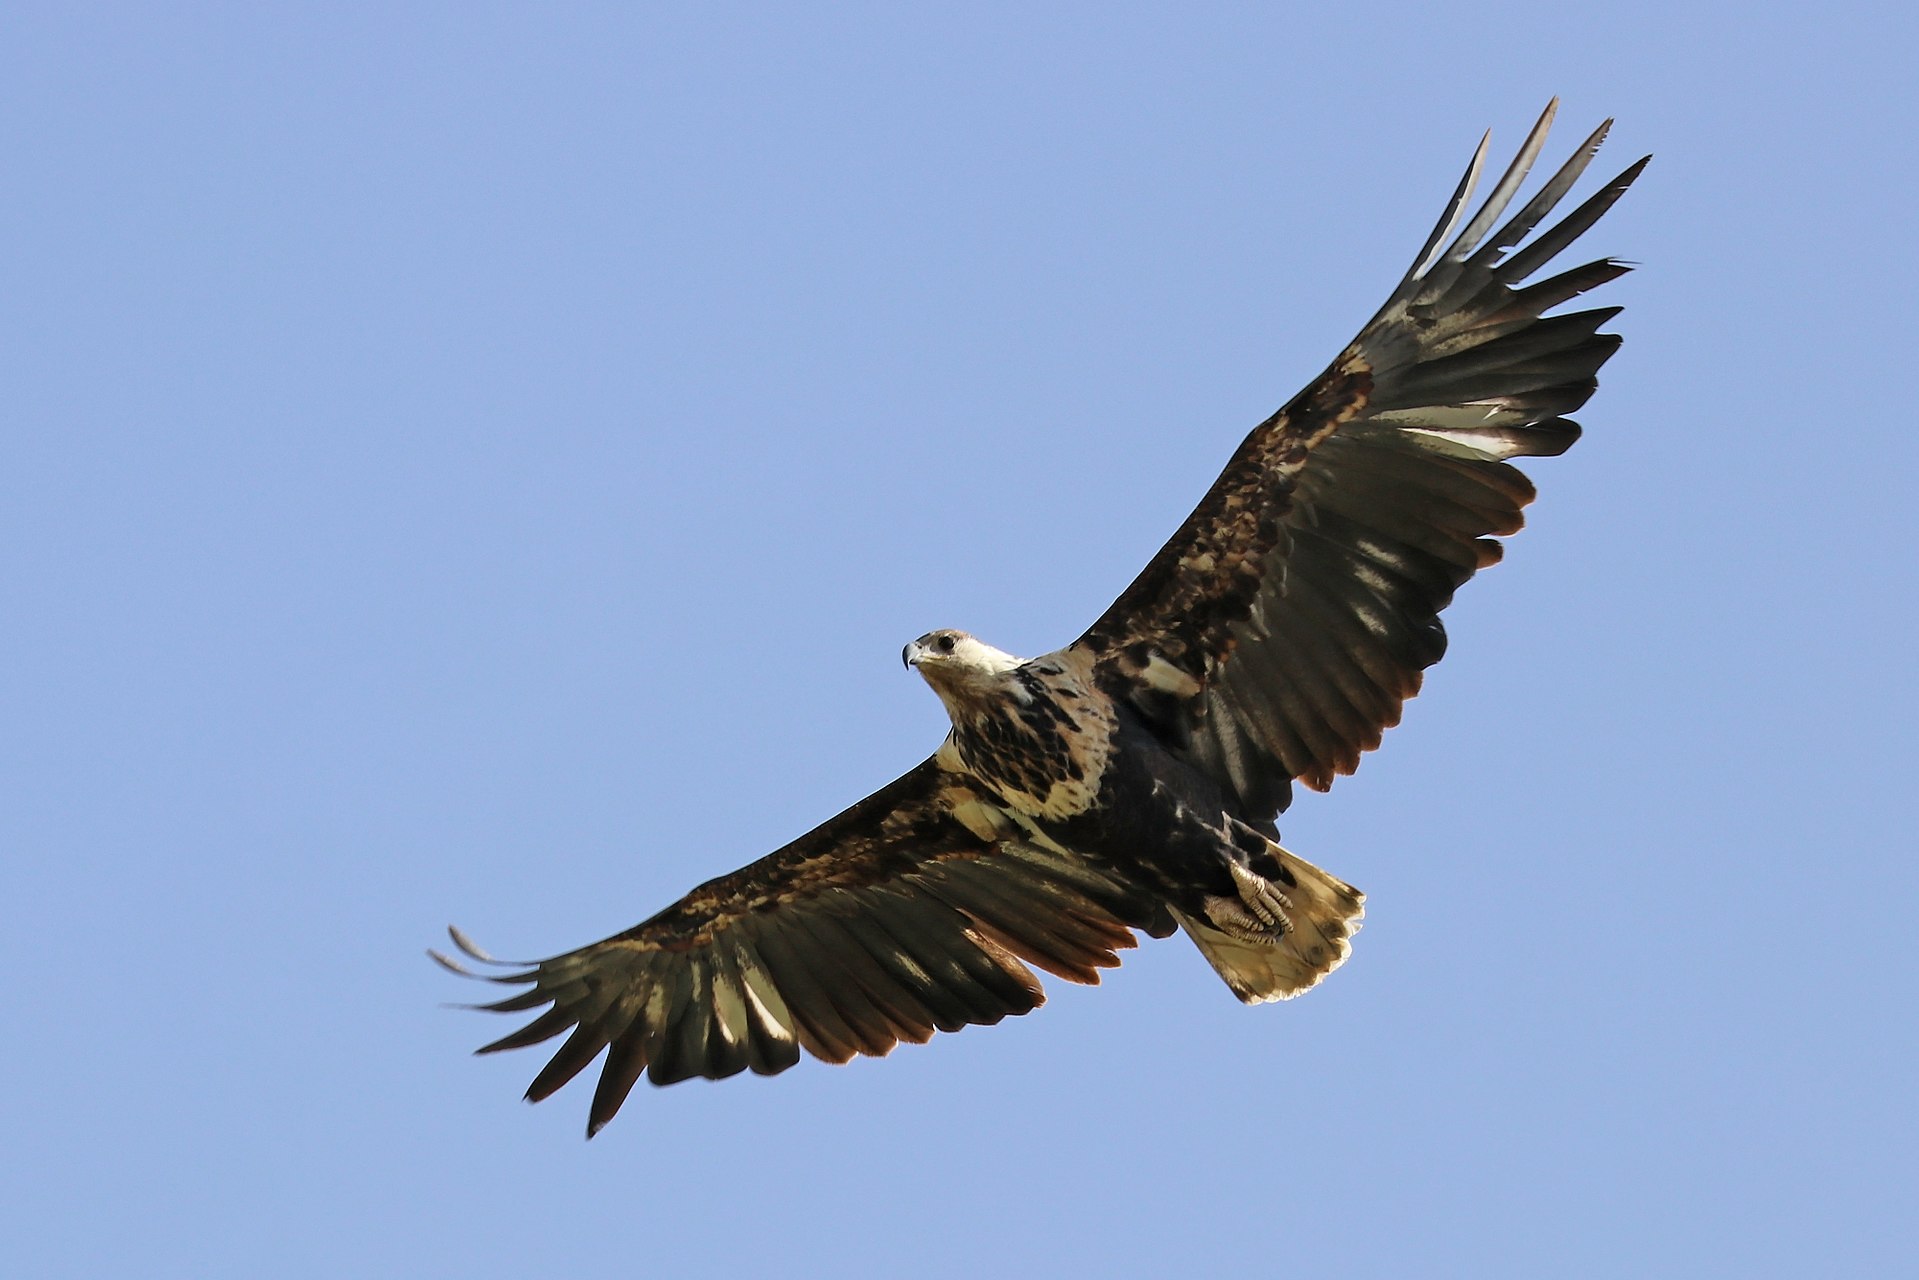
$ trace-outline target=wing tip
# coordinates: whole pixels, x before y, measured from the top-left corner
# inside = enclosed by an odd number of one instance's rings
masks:
[[[501,963],[480,947],[457,925],[449,924],[446,931],[456,947],[464,954],[482,963],[493,964]]]

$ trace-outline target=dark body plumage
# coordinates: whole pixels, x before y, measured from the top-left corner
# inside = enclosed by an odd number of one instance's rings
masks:
[[[1162,902],[1193,913],[1203,909],[1203,898],[1235,892],[1228,865],[1239,861],[1292,885],[1292,877],[1268,851],[1266,838],[1247,824],[1244,810],[1213,778],[1174,756],[1127,701],[1117,681],[1099,681],[1102,705],[1115,709],[1109,725],[1074,716],[1074,705],[1090,701],[1053,674],[1053,663],[1026,663],[1011,674],[1021,693],[972,723],[956,717],[954,739],[962,764],[997,790],[1028,795],[1082,783],[1088,777],[1073,748],[1076,738],[1106,734],[1111,746],[1085,806],[1055,814],[1039,811],[1028,814],[1035,833],[1061,847],[1094,856],[1130,883],[1151,885]]]
[[[1540,235],[1527,239],[1581,175],[1607,129],[1597,130],[1516,215],[1499,222],[1544,142],[1550,107],[1480,209],[1460,228],[1487,146],[1483,144],[1439,224],[1389,301],[1324,373],[1248,436],[1194,512],[1106,613],[1067,648],[1024,662],[954,630],[928,633],[904,652],[946,705],[954,729],[932,758],[771,856],[703,885],[651,919],[600,943],[488,977],[523,989],[483,1008],[540,1014],[483,1053],[566,1037],[526,1095],[545,1098],[605,1053],[588,1132],[610,1120],[643,1072],[655,1083],[785,1070],[805,1051],[833,1063],[1033,1009],[1044,997],[1028,964],[1074,981],[1094,982],[1141,930],[1157,937],[1184,929],[1241,1000],[1283,999],[1313,986],[1347,957],[1364,901],[1352,887],[1279,846],[1275,823],[1297,781],[1322,790],[1376,744],[1445,647],[1438,614],[1472,573],[1495,562],[1534,490],[1507,459],[1563,453],[1580,429],[1562,416],[1587,400],[1618,338],[1596,332],[1617,308],[1544,314],[1627,270],[1608,258],[1521,285],[1596,221],[1641,170],[1643,159]],[[494,963],[455,930],[458,947],[483,965]]]

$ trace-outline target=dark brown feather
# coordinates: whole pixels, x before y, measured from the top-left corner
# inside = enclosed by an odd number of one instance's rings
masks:
[[[531,986],[490,1006],[511,1013],[549,1006],[524,1027],[486,1046],[483,1053],[528,1046],[570,1032],[527,1091],[536,1101],[556,1091],[607,1052],[590,1112],[590,1132],[609,1121],[643,1073],[654,1083],[786,1070],[806,1051],[829,1061],[886,1053],[896,1044],[1028,1012],[1044,1000],[1038,982],[1016,957],[1031,956],[1082,981],[1132,940],[1130,926],[1157,923],[1159,908],[1105,871],[1014,842],[988,842],[957,821],[950,810],[956,796],[978,805],[979,795],[930,761],[768,858],[701,886],[649,921],[601,943],[492,977]],[[476,963],[495,963],[464,942]]]
[[[1331,367],[1245,440],[1195,511],[1076,646],[1092,652],[1110,692],[1129,700],[1175,751],[1229,787],[1256,821],[1286,806],[1294,779],[1322,789],[1377,744],[1445,646],[1438,616],[1461,583],[1500,556],[1496,538],[1516,532],[1533,487],[1505,458],[1562,453],[1577,437],[1578,426],[1558,416],[1583,404],[1619,339],[1596,331],[1619,310],[1610,306],[1546,318],[1544,311],[1621,275],[1628,268],[1607,258],[1522,289],[1516,287],[1589,228],[1644,168],[1641,161],[1507,259],[1567,193],[1606,134],[1602,125],[1515,216],[1487,236],[1532,164],[1554,112],[1549,107],[1486,203],[1448,248],[1439,245],[1461,219],[1484,154],[1483,144],[1437,230],[1392,298]],[[1160,663],[1190,676],[1192,690],[1168,712],[1167,681]]]

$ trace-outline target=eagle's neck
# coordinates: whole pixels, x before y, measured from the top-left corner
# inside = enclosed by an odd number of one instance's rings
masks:
[[[1019,674],[1026,664],[1022,659],[967,636],[960,639],[953,652],[924,658],[918,663],[920,673],[941,700],[956,725],[992,711],[1007,699],[1018,699],[1024,696]]]

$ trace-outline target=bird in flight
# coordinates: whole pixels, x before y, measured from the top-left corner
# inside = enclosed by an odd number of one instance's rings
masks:
[[[467,964],[431,953],[453,971],[522,989],[479,1008],[538,1016],[479,1052],[523,1048],[566,1035],[525,1095],[541,1101],[606,1054],[589,1113],[589,1137],[614,1116],[643,1072],[653,1083],[783,1072],[807,1053],[835,1064],[1037,1008],[1044,992],[1029,966],[1087,984],[1136,938],[1184,931],[1242,1002],[1288,999],[1316,985],[1346,959],[1364,910],[1360,891],[1281,846],[1275,822],[1297,783],[1322,791],[1381,741],[1446,645],[1438,614],[1472,573],[1495,563],[1535,489],[1509,459],[1562,454],[1581,432],[1565,415],[1585,403],[1620,339],[1597,331],[1619,307],[1544,314],[1628,271],[1607,257],[1526,283],[1591,226],[1640,174],[1643,158],[1543,232],[1533,235],[1587,168],[1612,122],[1598,128],[1522,207],[1501,222],[1546,141],[1555,99],[1476,212],[1466,217],[1488,150],[1484,139],[1438,223],[1388,301],[1321,375],[1247,436],[1193,512],[1102,617],[1064,649],[1023,660],[958,630],[929,631],[902,653],[943,702],[953,728],[931,756],[859,803],[770,855],[706,884],[624,933],[537,963],[499,963],[452,929]]]

